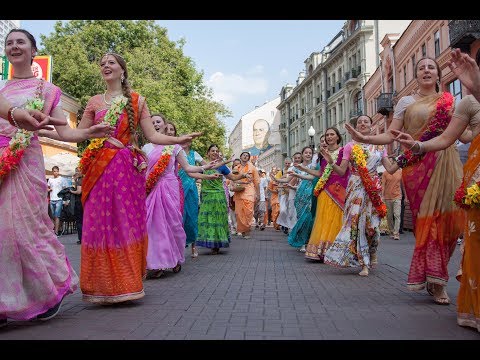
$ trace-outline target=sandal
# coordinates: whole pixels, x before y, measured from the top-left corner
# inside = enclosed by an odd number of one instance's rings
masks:
[[[433,283],[427,283],[426,289],[429,295],[434,296],[434,294],[435,284]]]
[[[450,299],[448,296],[448,295],[445,290],[445,287],[441,287],[441,291],[440,289],[439,291],[437,287],[437,294],[434,295],[434,301],[436,304],[443,305],[449,305],[450,303]]]
[[[181,271],[181,264],[178,264],[171,270],[175,273],[177,273]]]
[[[195,248],[191,255],[192,258],[194,258],[198,257],[199,254],[198,253],[196,249]]]

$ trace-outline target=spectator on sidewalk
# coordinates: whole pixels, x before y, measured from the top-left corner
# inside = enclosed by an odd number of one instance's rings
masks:
[[[75,169],[75,173],[72,178],[72,184],[75,189],[70,191],[74,196],[75,205],[74,206],[74,214],[76,223],[78,242],[77,240],[77,244],[81,244],[82,236],[83,212],[83,206],[81,202],[82,186],[83,175],[78,167]]]
[[[48,179],[48,191],[50,195],[50,207],[54,223],[54,230],[56,235],[59,236],[60,234],[59,228],[60,226],[60,217],[62,209],[63,204],[63,200],[57,195],[61,190],[67,187],[66,182],[64,178],[59,176],[59,166],[53,166],[52,169],[53,174],[53,178]]]
[[[402,169],[398,169],[394,174],[390,174],[387,170],[383,172],[381,180],[382,186],[382,193],[387,209],[387,220],[390,237],[395,240],[399,240],[399,235],[401,215],[401,207],[402,193],[401,189],[402,175]],[[390,159],[388,160],[393,164],[394,160]]]

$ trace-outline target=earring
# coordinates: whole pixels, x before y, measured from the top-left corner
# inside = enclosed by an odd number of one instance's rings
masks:
[[[124,75],[122,72],[121,79],[121,83],[123,84],[125,79]]]

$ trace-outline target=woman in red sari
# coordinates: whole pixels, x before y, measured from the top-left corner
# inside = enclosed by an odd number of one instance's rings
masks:
[[[100,67],[102,76],[107,85],[107,92],[93,96],[87,103],[79,128],[88,128],[96,123],[109,122],[115,129],[112,136],[102,141],[92,141],[84,152],[80,165],[82,171],[85,175],[82,188],[82,202],[84,206],[83,234],[81,248],[81,269],[80,284],[84,301],[100,304],[109,304],[138,299],[144,296],[143,281],[146,274],[147,231],[146,226],[146,182],[145,177],[146,159],[138,147],[135,134],[139,126],[150,143],[168,145],[187,142],[200,134],[193,134],[180,137],[171,137],[155,131],[145,99],[131,89],[128,82],[128,74],[125,60],[119,54],[108,53],[101,58]]]
[[[447,149],[418,156],[408,151],[396,158],[397,164],[403,168],[402,177],[412,213],[416,243],[408,277],[408,289],[417,291],[425,288],[433,296],[435,304],[448,305],[450,301],[445,288],[449,277],[447,266],[455,247],[458,236],[462,233],[465,222],[464,212],[453,203],[452,198],[461,181],[462,167],[458,153],[452,145]],[[386,133],[378,135],[363,135],[354,130],[350,125],[345,126],[355,140],[375,144],[388,144],[393,142],[395,137],[390,130],[403,130],[415,139],[423,141],[436,137],[447,128],[450,121],[454,105],[452,94],[439,92],[439,85],[442,71],[434,59],[422,58],[416,63],[415,74],[419,89],[415,95],[402,97],[396,106],[391,125]]]

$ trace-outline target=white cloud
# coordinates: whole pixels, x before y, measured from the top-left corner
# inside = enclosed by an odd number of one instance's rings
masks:
[[[217,72],[211,75],[206,84],[213,89],[214,95],[214,100],[221,101],[226,105],[230,105],[238,102],[239,98],[246,95],[262,95],[267,93],[268,85],[268,81],[263,77],[254,75],[263,72],[263,67],[259,66],[253,67],[257,72],[254,74],[251,72],[245,76],[234,74],[225,74],[221,72]]]

